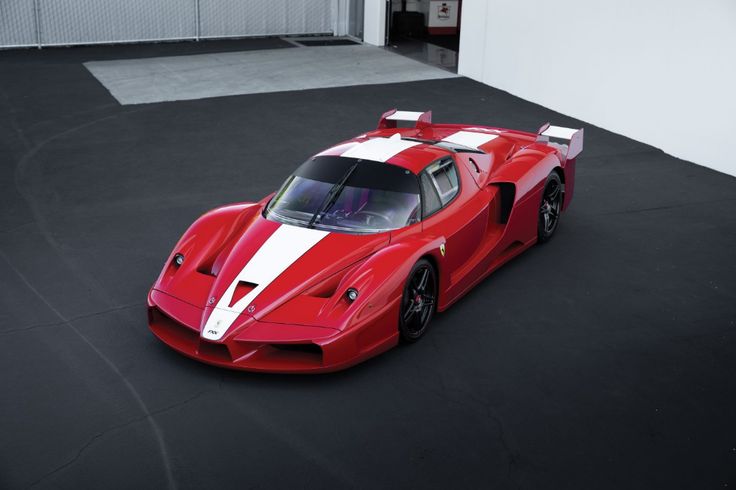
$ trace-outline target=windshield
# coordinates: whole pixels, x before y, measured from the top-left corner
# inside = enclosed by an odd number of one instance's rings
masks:
[[[335,156],[320,156],[309,160],[299,167],[293,175],[289,177],[267,207],[264,215],[269,219],[294,225],[352,233],[373,233],[397,229],[419,221],[420,209],[419,186],[417,176],[408,170],[389,164]]]

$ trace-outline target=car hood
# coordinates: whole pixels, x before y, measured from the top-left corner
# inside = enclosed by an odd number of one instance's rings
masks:
[[[160,280],[156,287],[204,309],[201,328],[203,337],[210,340],[220,340],[250,317],[261,319],[305,290],[317,285],[353,264],[381,249],[389,243],[390,233],[363,235],[330,232],[284,224],[265,219],[259,214],[245,226],[241,233],[231,238],[214,253],[198,255],[195,264],[188,264],[188,271],[182,270],[179,278],[163,287]]]

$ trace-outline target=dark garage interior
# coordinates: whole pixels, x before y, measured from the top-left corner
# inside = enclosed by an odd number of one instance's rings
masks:
[[[280,38],[11,50],[0,51],[0,323],[1,331],[0,488],[724,488],[736,485],[736,183],[734,177],[671,156],[656,148],[565,115],[465,77],[342,86],[121,105],[83,63],[150,58],[303,49]],[[446,312],[437,314],[425,339],[413,345],[403,345],[343,372],[309,376],[249,373],[213,368],[178,355],[151,335],[146,324],[146,295],[173,245],[197,216],[226,203],[258,200],[274,191],[303,160],[329,146],[374,128],[381,113],[393,107],[432,110],[434,121],[492,125],[534,132],[544,121],[585,130],[585,150],[578,159],[575,198],[553,241],[532,248],[497,271]]]

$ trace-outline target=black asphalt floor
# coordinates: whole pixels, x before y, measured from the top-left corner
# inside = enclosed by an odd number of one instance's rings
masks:
[[[190,44],[155,46],[125,46],[0,52],[0,481],[0,488],[349,488],[700,489],[736,486],[736,179],[669,156],[656,149],[578,121],[465,78],[243,96],[121,107],[82,65],[83,61],[190,53]],[[218,204],[259,199],[274,189],[305,158],[329,145],[374,127],[380,114],[391,107],[434,110],[435,121],[478,123],[535,131],[543,122],[586,127],[585,151],[579,159],[575,200],[551,243],[534,248],[502,268],[434,322],[426,340],[393,350],[345,372],[315,376],[256,375],[212,368],[177,355],[148,333],[144,299],[172,245],[195,218]],[[237,49],[284,46],[278,39],[237,45]]]

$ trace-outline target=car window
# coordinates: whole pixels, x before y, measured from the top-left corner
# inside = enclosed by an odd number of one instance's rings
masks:
[[[318,156],[306,162],[298,168],[269,203],[264,212],[266,218],[276,221],[293,225],[347,233],[377,233],[405,227],[418,221],[420,214],[420,188],[417,175],[400,167],[383,163],[336,156]]]
[[[427,168],[426,173],[430,176],[438,195],[442,205],[443,206],[452,200],[457,193],[459,188],[458,181],[458,177],[456,169],[452,159],[444,159],[432,164]]]
[[[442,202],[441,202],[436,189],[431,177],[425,172],[423,172],[420,178],[422,194],[423,210],[423,216],[425,217],[431,215],[442,207]]]

